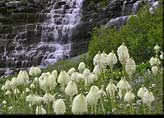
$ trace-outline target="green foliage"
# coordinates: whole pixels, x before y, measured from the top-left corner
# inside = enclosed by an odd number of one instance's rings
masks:
[[[107,0],[86,0],[86,2],[91,2],[95,3],[102,2],[107,2]]]
[[[107,3],[106,1],[102,1],[101,3],[100,1],[100,6],[103,7],[104,7],[108,4]]]
[[[28,2],[28,0],[22,0],[21,1],[23,4],[27,4]]]
[[[58,72],[62,70],[68,71],[69,69],[73,67],[76,68],[78,67],[80,60],[62,60],[64,61],[60,61],[53,65],[48,66],[47,68],[43,69],[44,72],[48,72],[52,71],[56,69]]]
[[[143,7],[139,12],[138,12],[136,17],[131,17],[125,26],[122,27],[120,31],[118,31],[114,28],[110,28],[106,29],[102,26],[99,28],[95,28],[93,31],[91,41],[90,40],[88,55],[86,59],[86,63],[91,67],[92,67],[92,61],[93,57],[99,50],[102,51],[104,50],[107,54],[108,53],[114,49],[116,54],[116,49],[120,46],[122,42],[125,42],[129,50],[130,55],[132,56],[137,63],[140,62],[144,62],[145,60],[149,60],[152,55],[154,55],[153,50],[152,50],[156,43],[158,43],[161,48],[163,43],[162,32],[162,5],[161,5],[154,14],[151,15],[148,10],[148,6]]]
[[[137,71],[140,72],[145,69],[150,69],[150,67],[151,67],[149,62],[148,62],[141,64],[137,66]]]

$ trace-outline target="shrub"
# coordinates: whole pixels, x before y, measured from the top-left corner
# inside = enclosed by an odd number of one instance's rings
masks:
[[[120,31],[119,31],[114,28],[111,28],[105,29],[103,25],[99,28],[94,28],[89,46],[88,51],[88,55],[86,58],[86,62],[91,68],[92,66],[92,59],[95,54],[100,50],[100,51],[104,50],[108,54],[112,49],[116,49],[123,41],[128,46],[129,50],[129,52],[136,62],[144,62],[149,59],[155,53],[151,50],[157,42],[162,48],[162,3],[161,6],[156,10],[154,14],[150,14],[149,12],[148,5],[143,7],[139,12],[138,12],[136,17],[132,17],[128,20],[127,24],[122,27]]]

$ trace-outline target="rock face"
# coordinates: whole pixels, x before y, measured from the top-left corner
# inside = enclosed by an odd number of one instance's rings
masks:
[[[37,1],[28,1],[24,0],[24,2],[20,1],[12,1],[6,2],[5,0],[1,0],[0,3],[0,58],[0,68],[16,67],[16,66],[12,64],[10,60],[13,58],[8,59],[8,55],[16,48],[21,48],[21,45],[20,47],[16,47],[17,43],[16,37],[17,37],[23,41],[24,41],[24,45],[28,45],[31,44],[36,43],[39,38],[40,38],[41,29],[38,25],[36,28],[35,24],[39,24],[43,22],[45,18],[44,14],[40,14],[41,11],[44,10],[44,6],[45,6],[48,4],[46,0],[41,1],[43,2],[37,3]],[[24,35],[28,35],[26,39],[22,39],[26,36]],[[22,33],[21,37],[17,35],[21,33]],[[25,32],[28,34],[23,34],[24,31]],[[21,60],[20,56],[18,60]],[[34,30],[37,30],[35,33]],[[20,63],[17,64],[20,65]]]
[[[113,23],[111,22],[107,24],[111,26],[116,26],[116,22],[117,23],[119,22],[124,23],[121,25],[125,24],[125,22],[127,18],[127,16],[131,14],[135,14],[138,10],[140,7],[140,6],[144,4],[144,1],[140,0],[103,0],[100,2],[95,2],[87,0],[84,2],[83,15],[83,19],[86,23],[90,24],[91,27],[89,28],[92,29],[94,27],[99,27],[101,25],[105,25],[111,18],[115,23],[115,24]],[[114,20],[116,17],[118,21],[117,21]],[[117,24],[119,27],[120,25],[121,24]]]
[[[58,60],[75,56],[87,51],[88,43],[90,39],[91,35],[90,33],[95,26],[106,25],[106,27],[118,26],[125,24],[129,14],[135,15],[140,6],[144,4],[143,0],[98,0],[94,2],[96,0],[72,0],[72,2],[68,0],[15,0],[7,2],[5,0],[1,0],[0,3],[0,77],[5,73],[9,74],[13,72],[9,69],[22,68],[29,67],[33,65],[46,65],[54,63]],[[4,67],[6,70],[5,72]]]
[[[52,0],[50,1],[43,1],[43,3],[39,3],[38,6],[43,6],[46,2],[46,7],[43,9],[39,7],[34,7],[37,6],[37,2],[31,1],[27,3],[31,5],[31,10],[24,11],[24,9],[18,12],[17,9],[23,7],[20,1],[15,2],[15,1],[11,2],[3,3],[5,10],[12,10],[12,12],[8,13],[9,15],[2,13],[0,13],[1,15],[0,36],[0,58],[1,56],[0,63],[1,71],[3,71],[3,68],[21,68],[29,67],[33,65],[40,65],[44,66],[55,63],[59,60],[70,57],[75,56],[81,53],[86,52],[88,42],[84,39],[87,37],[83,29],[86,28],[86,24],[83,24],[83,22],[80,22],[81,16],[81,9],[83,0],[61,1]],[[7,72],[8,73],[12,72],[8,69]]]
[[[106,27],[115,27],[120,28],[120,26],[124,25],[128,19],[132,16],[136,16],[137,11],[142,7],[140,6],[146,5],[146,2],[148,2],[151,8],[150,9],[154,6],[158,6],[159,4],[158,0],[121,0],[95,0],[95,3],[94,0],[85,0],[84,5],[83,12],[83,16],[82,20],[86,21],[84,22],[90,24],[91,28],[89,29],[91,29],[94,27],[98,27],[101,25],[106,25]],[[156,7],[152,8],[155,9],[155,8]]]

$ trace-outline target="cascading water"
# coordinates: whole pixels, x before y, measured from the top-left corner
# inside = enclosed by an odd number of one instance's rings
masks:
[[[105,28],[110,27],[117,26],[115,27],[119,28],[123,25],[126,24],[127,21],[130,17],[135,16],[137,16],[134,14],[136,14],[143,2],[144,3],[147,1],[143,0],[139,0],[137,1],[134,3],[133,3],[131,8],[129,9],[127,9],[131,11],[129,15],[124,16],[125,12],[124,14],[125,10],[127,1],[124,1],[122,8],[122,12],[121,15],[123,16],[117,17],[112,19],[106,23]],[[157,8],[159,4],[159,1],[154,0],[150,0],[148,1],[150,5],[150,8],[154,9],[158,9]]]
[[[81,9],[83,4],[83,0],[51,0],[50,2],[50,6],[46,9],[46,13],[44,10],[42,14],[44,14],[46,18],[42,24],[35,24],[35,28],[33,30],[34,34],[37,34],[39,28],[41,25],[40,41],[37,42],[32,45],[29,43],[28,34],[29,33],[27,26],[26,27],[24,31],[20,32],[15,36],[14,41],[15,43],[16,41],[16,45],[13,51],[8,53],[6,50],[4,53],[5,57],[5,63],[8,63],[8,67],[12,67],[19,68],[29,67],[33,65],[37,65],[46,66],[50,64],[53,64],[62,59],[67,58],[70,56],[71,46],[71,42],[72,30],[80,23],[81,17]],[[11,56],[6,56],[9,55]]]
[[[51,8],[50,13],[46,14],[49,19],[44,22],[43,26],[43,30],[42,34],[41,41],[37,48],[47,47],[45,54],[43,57],[41,64],[44,65],[52,64],[65,57],[69,57],[69,53],[71,50],[71,43],[72,29],[78,24],[79,24],[81,18],[81,14],[80,11],[82,6],[83,0],[65,0],[61,1],[60,5],[56,3],[49,7]],[[60,6],[60,8],[57,7]]]

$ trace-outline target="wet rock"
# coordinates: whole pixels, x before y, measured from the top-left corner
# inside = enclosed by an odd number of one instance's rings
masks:
[[[118,17],[114,19],[112,19],[106,23],[105,27],[107,28],[108,27],[116,27],[117,29],[123,25],[125,25],[126,22],[129,16],[120,16],[122,17]]]
[[[7,2],[5,4],[7,8],[15,8],[21,5],[21,1],[13,1],[15,0]]]

